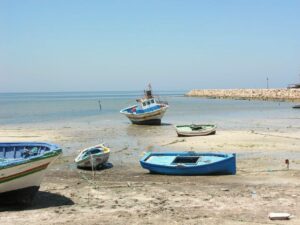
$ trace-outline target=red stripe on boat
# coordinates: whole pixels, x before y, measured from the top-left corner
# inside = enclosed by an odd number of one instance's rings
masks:
[[[51,163],[47,163],[42,165],[26,170],[15,174],[12,174],[12,175],[0,178],[0,182],[4,180],[13,178],[14,177],[20,176],[20,175],[28,173],[32,171],[42,169],[47,168],[47,166]]]

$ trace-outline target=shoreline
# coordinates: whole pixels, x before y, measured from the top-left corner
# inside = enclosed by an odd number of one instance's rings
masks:
[[[212,98],[225,99],[248,100],[252,100],[275,101],[298,102],[300,102],[300,89],[194,89],[185,94],[186,97],[197,97]]]

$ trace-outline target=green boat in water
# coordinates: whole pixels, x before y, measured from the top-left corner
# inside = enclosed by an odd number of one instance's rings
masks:
[[[192,124],[190,125],[179,125],[175,126],[177,134],[179,137],[186,136],[202,136],[214,134],[216,133],[216,125],[202,124]]]

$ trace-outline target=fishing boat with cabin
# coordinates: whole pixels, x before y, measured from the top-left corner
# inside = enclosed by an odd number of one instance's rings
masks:
[[[79,155],[75,158],[75,162],[78,168],[88,168],[97,169],[104,165],[108,160],[110,153],[110,149],[103,144],[100,144],[95,146],[87,148],[81,151]]]
[[[145,169],[149,170],[151,174],[152,173],[162,174],[169,175],[212,175],[217,174],[228,175],[232,175],[236,174],[236,154],[208,153],[193,152],[189,152],[149,152],[144,155],[140,161],[141,166]]]
[[[128,118],[133,124],[146,125],[159,125],[161,124],[161,120],[169,106],[167,102],[163,102],[156,98],[152,95],[152,89],[150,84],[148,89],[144,91],[144,97],[136,100],[138,104],[131,106],[121,110],[120,113],[128,117]]]
[[[7,143],[0,143],[0,204],[29,204],[32,200],[39,189],[42,179],[49,164],[55,160],[62,153],[62,149],[56,145],[47,143],[35,142],[11,142]]]

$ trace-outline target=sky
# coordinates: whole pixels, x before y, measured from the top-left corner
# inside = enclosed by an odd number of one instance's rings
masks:
[[[156,90],[185,90],[205,88],[265,88],[267,76],[271,87],[285,87],[291,83],[300,82],[300,0],[294,0],[149,0],[96,0],[0,0],[0,92],[36,92],[77,91],[142,90],[149,82]]]

